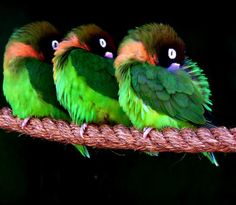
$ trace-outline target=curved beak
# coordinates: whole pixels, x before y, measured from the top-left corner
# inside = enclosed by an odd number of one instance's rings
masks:
[[[109,58],[113,58],[113,53],[111,52],[106,52],[104,56],[104,57]]]
[[[172,63],[167,69],[168,71],[172,72],[176,71],[180,68],[180,64],[176,63]]]

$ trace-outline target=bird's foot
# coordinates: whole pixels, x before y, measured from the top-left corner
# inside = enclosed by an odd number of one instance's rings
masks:
[[[25,125],[26,126],[30,119],[30,117],[26,117],[28,118],[25,118],[21,124],[21,129],[24,129]]]
[[[153,128],[149,127],[145,127],[143,130],[143,138],[146,138],[147,136]]]
[[[83,123],[80,128],[80,137],[84,138],[83,137],[84,131],[85,131],[88,125],[85,123]]]

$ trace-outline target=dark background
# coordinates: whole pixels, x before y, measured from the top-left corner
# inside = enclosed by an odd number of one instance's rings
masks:
[[[90,149],[92,159],[84,159],[73,147],[31,138],[17,134],[10,134],[0,129],[0,204],[59,204],[103,203],[118,204],[235,204],[236,184],[236,154],[215,153],[221,167],[216,167],[200,155],[163,153],[158,157],[150,157],[140,153],[130,151],[126,152],[106,150]],[[232,5],[228,5],[227,2],[210,4],[191,2],[191,4],[178,2],[174,4],[170,1],[163,3],[153,1],[135,2],[130,3],[117,1],[91,3],[93,2],[57,2],[49,4],[45,2],[33,2],[25,4],[10,1],[6,3],[0,2],[0,62],[2,66],[2,58],[7,40],[15,28],[36,20],[47,20],[66,33],[72,28],[81,24],[95,23],[112,34],[116,38],[117,44],[129,29],[146,23],[155,22],[169,23],[176,30],[186,43],[188,55],[202,67],[209,79],[212,91],[213,113],[216,125],[223,125],[230,128],[235,126],[236,57],[236,20]],[[0,108],[7,105],[1,91],[0,93]],[[0,80],[2,85],[2,73],[1,71]]]

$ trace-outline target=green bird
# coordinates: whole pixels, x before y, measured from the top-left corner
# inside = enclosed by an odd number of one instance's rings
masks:
[[[165,127],[184,128],[194,128],[200,126],[204,126],[207,122],[204,116],[205,109],[211,111],[211,102],[210,98],[211,94],[208,81],[202,70],[197,65],[189,59],[185,57],[185,46],[183,41],[177,34],[171,26],[162,24],[153,23],[141,26],[129,31],[127,36],[122,41],[118,50],[118,55],[114,63],[116,69],[115,73],[119,86],[119,102],[121,106],[130,119],[133,125],[139,129],[144,129],[144,138],[152,128],[161,129]],[[205,152],[202,154],[211,160],[217,167],[218,164],[213,154]]]
[[[118,123],[126,125],[130,125],[130,121],[120,106],[118,100],[118,84],[115,77],[115,70],[113,66],[114,60],[112,59],[116,51],[115,45],[111,36],[95,24],[89,24],[87,25],[82,25],[73,29],[59,45],[55,53],[55,57],[53,58],[54,68],[54,81],[56,86],[57,96],[59,101],[69,113],[73,121],[78,125],[82,125],[80,135],[83,136],[83,132],[87,125],[86,123]]]
[[[71,121],[71,120],[66,110],[61,106],[57,100],[55,87],[53,79],[53,72],[52,57],[58,45],[58,41],[61,37],[60,34],[56,28],[48,22],[44,21],[35,22],[25,25],[20,28],[16,29],[10,37],[5,49],[3,70],[3,92],[12,109],[13,114],[24,120],[22,124],[22,129],[26,125],[30,117],[49,117]],[[82,155],[87,156],[87,152],[82,150]]]

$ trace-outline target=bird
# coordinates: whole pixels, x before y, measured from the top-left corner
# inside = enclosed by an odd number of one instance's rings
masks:
[[[95,24],[83,24],[72,29],[66,36],[64,40],[60,42],[54,56],[53,61],[54,66],[53,71],[54,80],[56,87],[57,97],[59,101],[69,113],[72,119],[77,125],[81,125],[80,134],[82,138],[88,123],[93,123],[100,124],[104,123],[130,125],[130,121],[127,115],[125,114],[118,101],[118,84],[115,77],[115,70],[113,66],[114,61],[114,57],[116,54],[116,47],[113,39],[109,33],[97,25]]]
[[[3,68],[3,92],[6,99],[12,109],[13,114],[21,119],[24,119],[20,127],[24,128],[31,117],[50,117],[56,119],[61,119],[70,122],[71,119],[68,113],[60,104],[57,100],[56,91],[53,79],[53,70],[52,59],[57,48],[58,44],[62,37],[60,33],[52,24],[47,21],[38,21],[29,23],[18,28],[11,34],[5,48]],[[80,145],[75,145],[79,150],[83,156],[88,156],[87,151],[80,149]]]
[[[208,81],[202,69],[194,62],[186,56],[184,41],[180,38],[174,29],[169,24],[155,23],[149,23],[129,30],[127,35],[122,40],[118,49],[118,54],[114,62],[115,73],[119,86],[119,102],[121,106],[130,119],[133,125],[138,129],[143,130],[143,136],[146,137],[152,128],[161,129],[166,127],[181,128],[194,128],[206,125],[207,121],[204,115],[205,110],[211,111],[211,107],[212,103],[210,99],[211,93]],[[218,165],[213,153],[203,152],[202,154],[208,158],[213,164]]]

